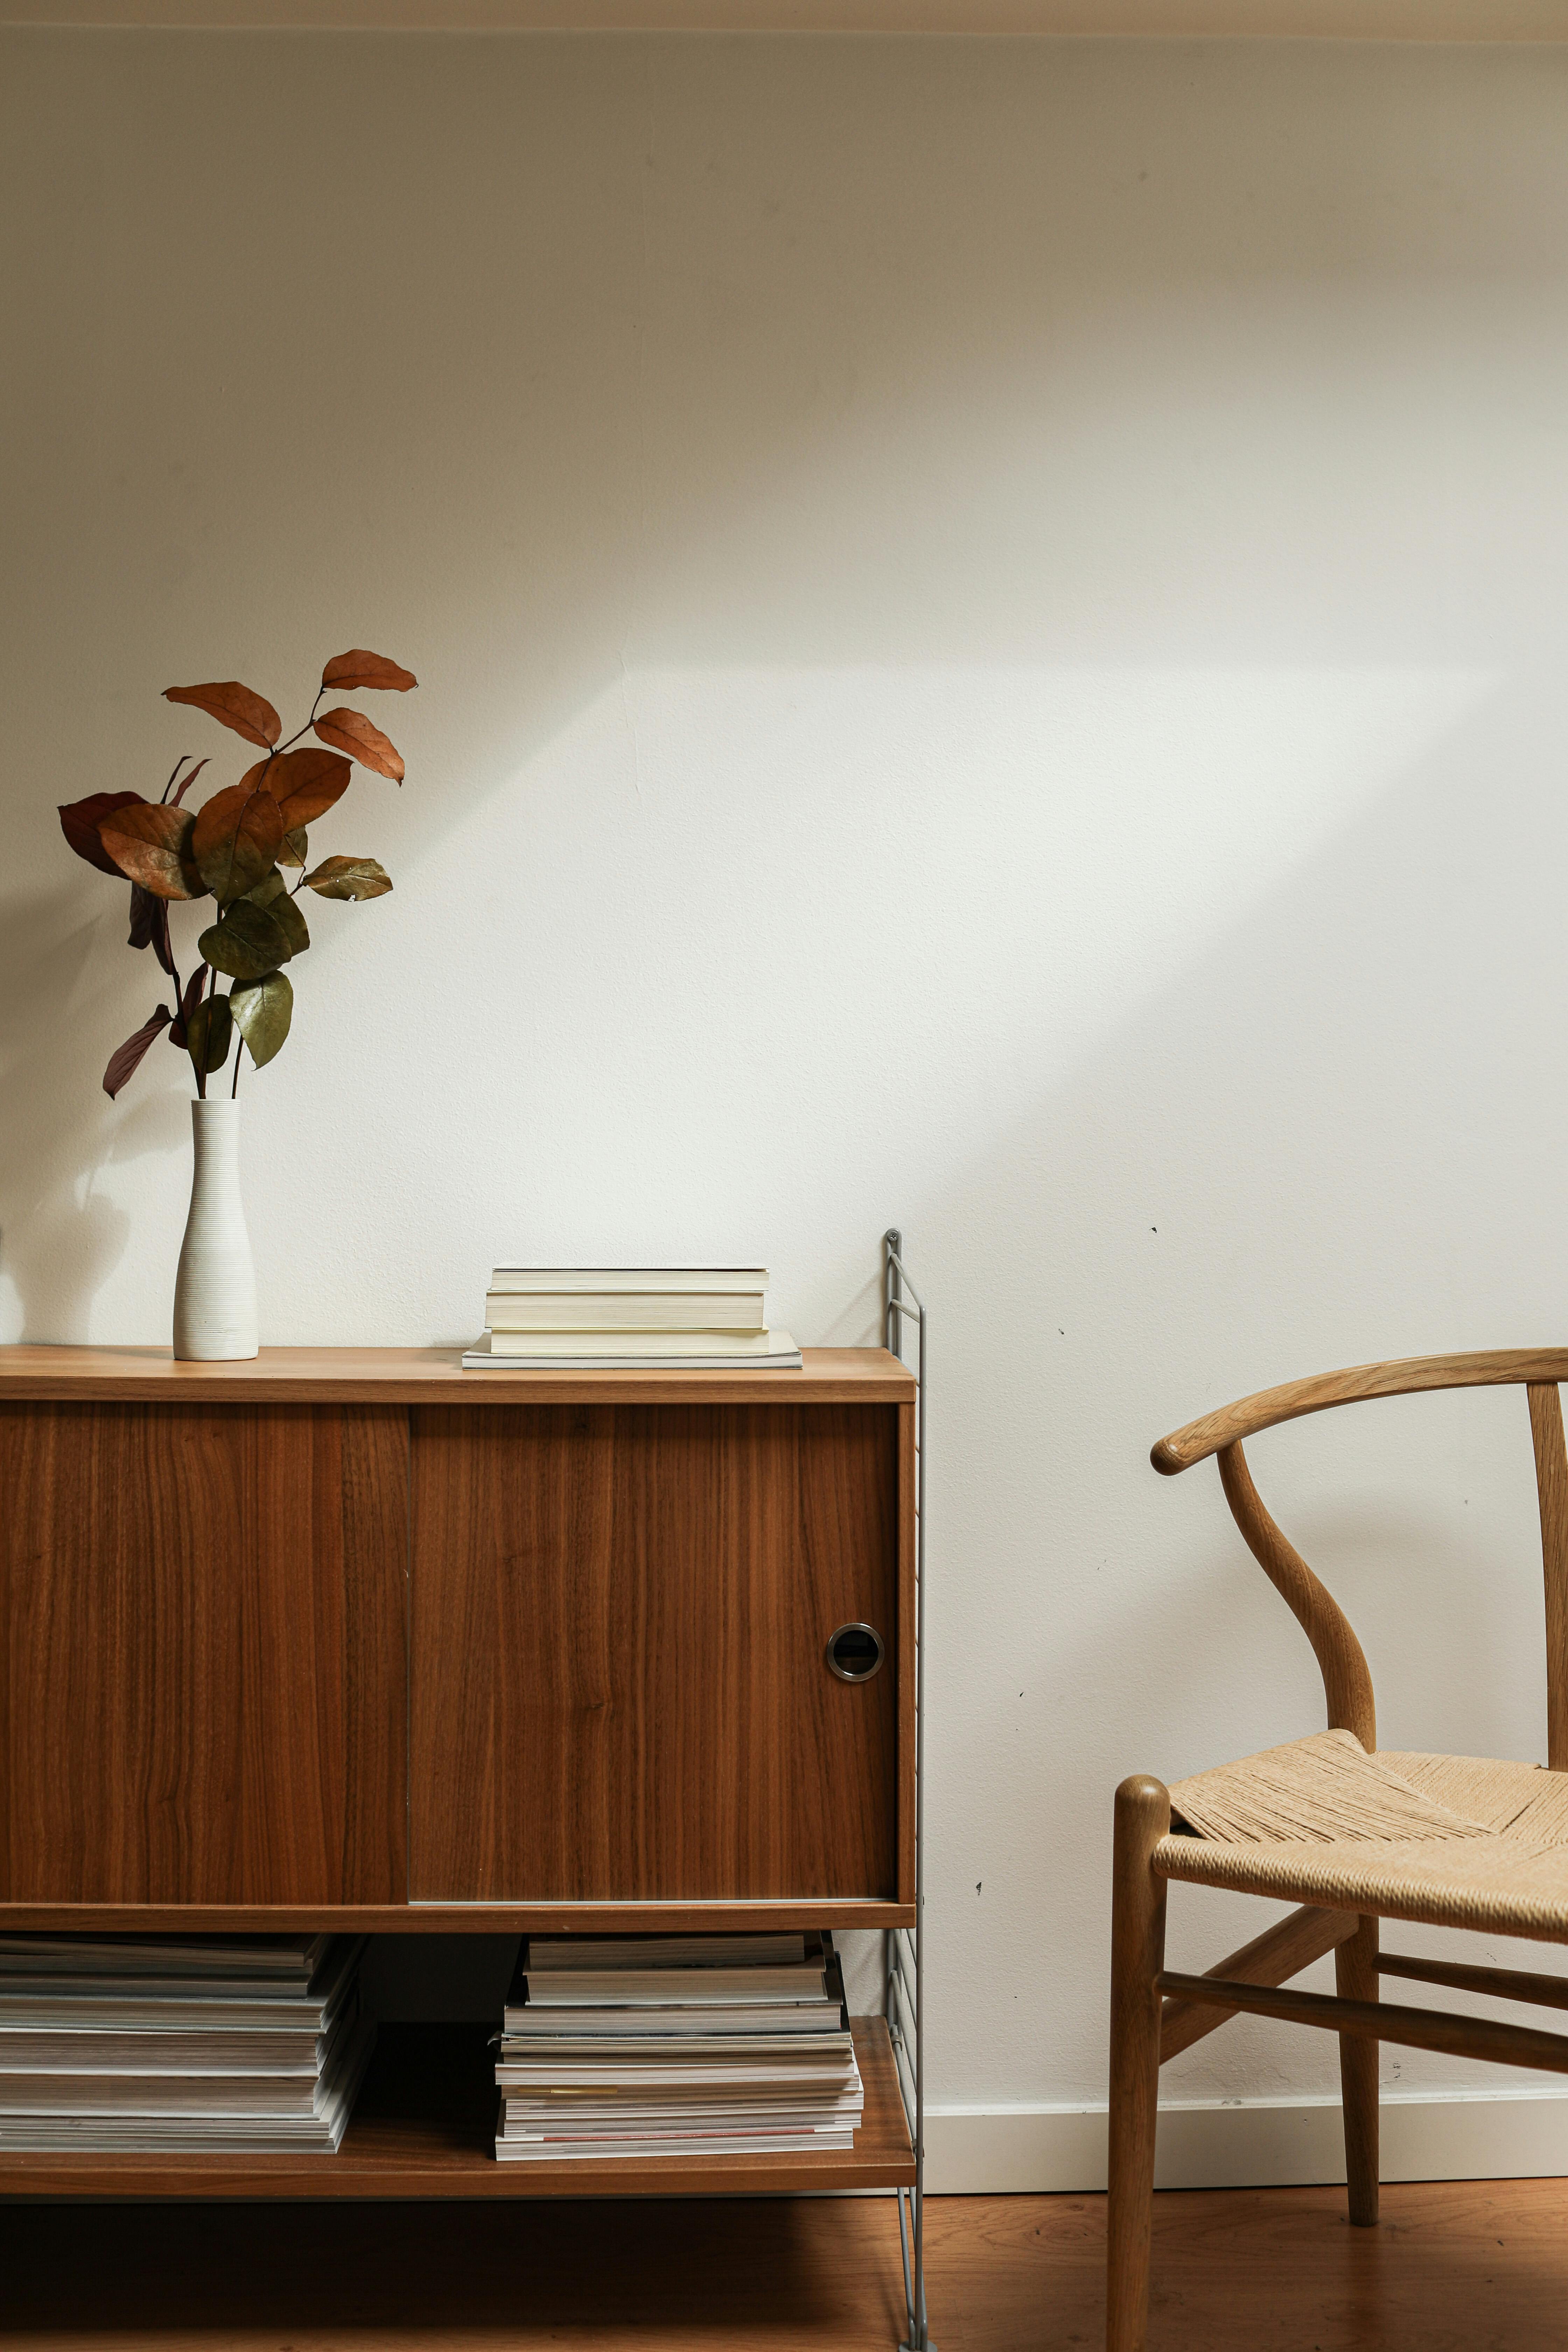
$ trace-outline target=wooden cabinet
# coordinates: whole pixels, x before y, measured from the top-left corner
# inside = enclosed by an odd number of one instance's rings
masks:
[[[809,1351],[801,1373],[462,1374],[455,1356],[414,1351],[269,1350],[246,1365],[174,1365],[162,1350],[0,1349],[0,1931],[508,1930],[914,1926],[914,1381],[882,1351]],[[386,2031],[339,2156],[0,2154],[0,2197],[445,2197],[741,2193],[914,2186],[917,2169],[887,2022],[853,2021],[868,2106],[853,2151],[587,2164],[496,2164],[493,2067],[483,2028]],[[829,1635],[855,1622],[876,1627],[887,1654],[873,1679],[847,1684],[827,1667]]]
[[[502,1927],[790,1919],[798,1924],[909,1925],[912,1918],[913,1381],[881,1350],[808,1351],[804,1373],[462,1374],[455,1358],[411,1351],[270,1350],[246,1365],[175,1365],[156,1350],[5,1349],[0,1364],[0,1925]],[[887,1645],[882,1669],[863,1685],[837,1679],[825,1655],[830,1634],[850,1622],[874,1625]]]
[[[388,1407],[0,1403],[0,1904],[334,1906],[402,1901],[406,1885],[405,1777],[407,1417]]]
[[[863,1685],[838,1680],[826,1664],[828,1637],[845,1622],[865,1621],[893,1637],[898,1622],[898,1429],[896,1413],[842,1403],[421,1408],[413,1416],[411,1891],[416,1899],[564,1902],[897,1898],[897,1679],[886,1667]]]

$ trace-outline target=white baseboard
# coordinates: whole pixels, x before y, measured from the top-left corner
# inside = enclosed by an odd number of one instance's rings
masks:
[[[1528,2092],[1384,2098],[1381,2108],[1381,2178],[1385,2181],[1568,2176],[1568,2093]],[[1328,2099],[1296,2103],[1219,2102],[1163,2105],[1158,2126],[1156,2182],[1160,2188],[1256,2187],[1341,2182],[1345,2179],[1339,2101]],[[1103,2190],[1106,2178],[1106,2109],[1056,2107],[989,2109],[945,2107],[926,2114],[926,2187],[936,2194]]]

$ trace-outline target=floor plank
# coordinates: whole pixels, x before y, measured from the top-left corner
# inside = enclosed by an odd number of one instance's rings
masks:
[[[891,2200],[488,2205],[0,2207],[0,2336],[8,2352],[889,2352],[901,2330],[901,2276]],[[1383,2224],[1365,2233],[1346,2224],[1342,2189],[1166,2193],[1156,2200],[1155,2301],[1149,2352],[1563,2352],[1568,2326],[1568,2181],[1403,2185],[1385,2189]],[[1098,2352],[1102,2326],[1103,2200],[1092,2197],[934,2199],[928,2209],[931,2328],[942,2352]]]

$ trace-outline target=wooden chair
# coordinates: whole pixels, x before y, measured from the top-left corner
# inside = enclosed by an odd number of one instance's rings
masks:
[[[1351,2221],[1370,2227],[1378,2211],[1377,2043],[1384,2041],[1568,2074],[1568,2036],[1379,2000],[1379,1977],[1415,1979],[1558,2009],[1568,2008],[1568,1979],[1379,1952],[1378,1920],[1390,1917],[1568,1944],[1568,1461],[1557,1382],[1568,1378],[1568,1349],[1407,1360],[1343,1370],[1266,1391],[1208,1415],[1157,1443],[1151,1459],[1167,1475],[1216,1454],[1226,1500],[1248,1547],[1307,1633],[1324,1676],[1329,1730],[1171,1786],[1134,1776],[1116,1791],[1110,2048],[1108,2352],[1144,2352],[1147,2327],[1155,2126],[1160,2064],[1243,2011],[1338,2033]],[[1545,1563],[1549,1767],[1377,1750],[1371,1675],[1348,1620],[1262,1506],[1243,1454],[1243,1441],[1280,1423],[1338,1405],[1414,1391],[1499,1384],[1527,1387]],[[1198,1978],[1163,1969],[1165,1887],[1171,1878],[1246,1891],[1304,1906]],[[1331,1949],[1338,1998],[1278,1989]]]

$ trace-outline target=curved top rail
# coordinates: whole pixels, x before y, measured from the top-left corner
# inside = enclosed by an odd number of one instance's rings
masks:
[[[1455,1354],[1369,1364],[1312,1377],[1258,1392],[1205,1415],[1158,1441],[1150,1453],[1154,1469],[1172,1476],[1232,1444],[1286,1421],[1344,1404],[1424,1391],[1500,1384],[1554,1383],[1568,1380],[1568,1347]]]

